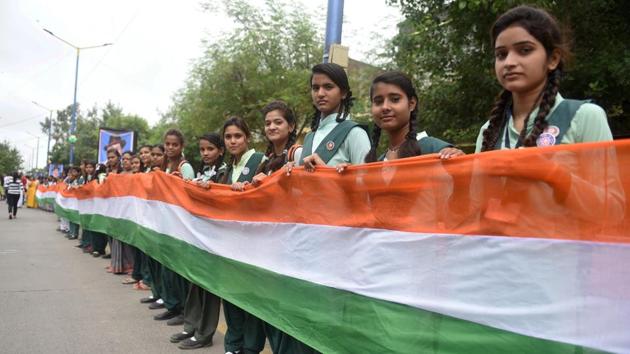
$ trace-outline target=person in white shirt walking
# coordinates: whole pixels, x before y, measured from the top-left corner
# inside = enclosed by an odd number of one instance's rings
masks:
[[[17,212],[19,198],[23,191],[23,186],[17,172],[14,172],[11,179],[9,183],[5,184],[6,191],[9,215],[9,219],[15,219]]]

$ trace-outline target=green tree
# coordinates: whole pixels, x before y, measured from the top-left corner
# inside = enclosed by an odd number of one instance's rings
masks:
[[[194,64],[185,85],[178,93],[164,123],[169,124],[175,122],[188,138],[193,139],[186,148],[187,156],[197,158],[195,137],[209,131],[218,131],[227,117],[237,115],[246,119],[254,135],[254,142],[259,145],[263,145],[261,108],[272,100],[279,99],[286,101],[295,111],[299,126],[309,119],[312,112],[308,83],[311,67],[322,59],[322,40],[306,13],[296,5],[274,1],[266,1],[263,7],[256,7],[243,0],[233,1],[224,0],[222,4],[225,12],[236,24],[237,29],[215,42],[207,43],[203,54]],[[207,3],[206,8],[211,11],[217,3]]]
[[[150,127],[145,119],[136,115],[125,114],[122,108],[109,102],[100,112],[97,107],[90,108],[84,116],[81,110],[77,108],[77,122],[75,135],[77,138],[75,145],[75,163],[77,164],[82,159],[91,159],[96,160],[98,151],[98,136],[99,128],[103,127],[121,129],[128,129],[135,130],[138,134],[139,138],[138,143],[142,144],[149,141],[150,135]],[[66,109],[56,112],[53,122],[51,141],[54,143],[50,157],[51,162],[56,163],[68,164],[69,160],[69,153],[70,145],[68,141],[70,126],[70,121],[72,106],[70,105]],[[49,118],[41,124],[42,133],[48,134],[49,128]]]
[[[493,58],[489,32],[492,24],[501,13],[523,2],[511,0],[389,0],[389,4],[398,4],[406,19],[399,24],[399,33],[393,40],[388,54],[393,58],[391,65],[414,76],[419,91],[421,106],[421,124],[433,134],[458,142],[473,142],[481,125],[485,122],[499,88],[493,75]],[[630,134],[630,101],[626,93],[630,90],[630,22],[626,20],[630,9],[630,3],[619,0],[574,1],[562,0],[535,0],[527,2],[547,9],[563,23],[573,29],[575,62],[563,81],[561,91],[565,97],[590,98],[607,110],[611,126],[616,134]]]
[[[3,141],[5,142],[0,142],[0,175],[6,175],[10,174],[19,170],[23,162],[22,156],[16,148],[11,145],[8,141]]]

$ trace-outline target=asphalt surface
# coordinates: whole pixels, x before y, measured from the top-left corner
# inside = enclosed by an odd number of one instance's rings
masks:
[[[138,300],[151,292],[134,290],[131,285],[121,285],[122,280],[127,276],[114,275],[104,272],[109,260],[93,257],[74,247],[78,242],[68,240],[56,230],[58,226],[57,217],[52,213],[24,207],[18,210],[18,219],[9,221],[5,203],[1,202],[3,212],[0,218],[0,353],[183,353],[175,344],[169,342],[170,336],[183,328],[167,326],[165,322],[153,320],[152,316],[163,310],[150,310]],[[198,353],[223,353],[223,336],[226,327],[222,318],[212,346],[187,352]],[[264,353],[271,353],[267,348]]]

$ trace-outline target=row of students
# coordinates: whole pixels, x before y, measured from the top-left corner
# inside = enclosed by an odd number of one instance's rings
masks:
[[[265,132],[269,144],[265,154],[250,148],[252,134],[244,119],[232,117],[225,122],[220,136],[210,133],[199,139],[199,148],[204,165],[196,182],[203,187],[210,187],[210,181],[230,184],[234,190],[243,190],[247,184],[257,185],[263,182],[266,176],[285,166],[288,174],[295,165],[303,165],[307,171],[316,171],[318,166],[334,166],[340,174],[351,164],[389,160],[436,153],[438,158],[446,160],[464,153],[449,143],[433,137],[418,138],[418,96],[409,77],[399,72],[386,72],[374,78],[370,90],[371,112],[375,127],[371,139],[363,128],[351,119],[353,97],[345,70],[336,64],[319,64],[313,67],[310,80],[311,96],[314,108],[310,131],[301,147],[296,145],[296,122],[290,108],[282,102],[273,102],[264,108]],[[565,43],[557,21],[543,10],[527,6],[519,6],[502,15],[493,26],[492,37],[495,50],[495,72],[502,89],[489,120],[482,128],[477,141],[476,152],[503,149],[608,140],[612,139],[603,110],[594,104],[564,99],[559,95],[559,84],[566,61]],[[187,349],[211,345],[218,318],[219,298],[194,284],[189,284],[175,273],[153,261],[151,273],[153,296],[143,300],[159,304],[159,297],[167,308],[166,317],[175,317],[183,311],[184,330],[172,336],[170,340]],[[315,352],[311,348],[232,304],[223,301],[228,328],[224,345],[227,353],[256,353],[261,351],[267,336],[274,353]],[[164,146],[151,147],[152,170],[160,170],[191,181],[195,178],[193,168],[183,157],[184,136],[174,129],[165,135]],[[387,139],[387,151],[380,153],[376,150],[384,132]],[[231,154],[227,166],[223,167],[223,154]],[[147,146],[144,157],[150,152]]]

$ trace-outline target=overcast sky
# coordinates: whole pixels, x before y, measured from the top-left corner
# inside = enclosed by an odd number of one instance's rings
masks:
[[[27,168],[34,159],[37,141],[36,136],[40,136],[38,166],[43,167],[45,163],[47,137],[41,134],[39,124],[49,113],[31,102],[35,101],[53,110],[62,109],[72,103],[76,54],[74,49],[44,32],[45,28],[76,46],[85,47],[111,42],[112,46],[81,51],[80,57],[77,101],[86,109],[95,105],[102,108],[109,100],[121,106],[126,113],[139,114],[153,125],[170,106],[172,95],[183,85],[192,60],[201,55],[201,39],[212,41],[232,28],[230,21],[224,16],[203,11],[198,0],[110,0],[106,1],[86,0],[0,0],[0,141],[8,140],[21,151]],[[386,5],[384,0],[345,0],[342,44],[350,46],[350,57],[367,61],[367,54],[396,33],[396,25],[402,18],[398,9]],[[314,19],[325,19],[327,0],[302,0]],[[379,40],[374,40],[377,31]]]

